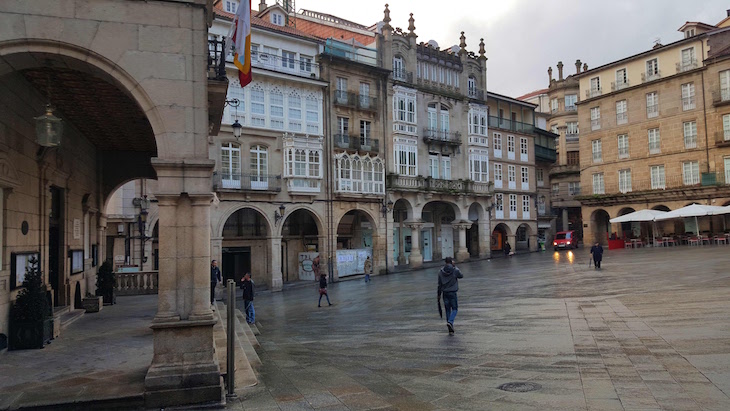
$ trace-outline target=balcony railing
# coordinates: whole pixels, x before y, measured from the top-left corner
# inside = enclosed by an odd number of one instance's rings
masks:
[[[376,111],[378,107],[377,104],[377,98],[358,94],[342,90],[335,90],[335,104],[337,105],[355,108],[362,110]]]
[[[602,91],[601,88],[596,88],[598,89],[594,89],[586,90],[586,98],[592,98],[597,97],[602,95]]]
[[[676,63],[676,72],[679,73],[691,70],[698,68],[698,62],[695,58],[688,60]]]
[[[565,106],[565,110],[564,111],[568,112],[572,112],[577,111],[577,106],[575,105],[567,105],[569,106]]]
[[[488,122],[490,128],[496,128],[504,130],[513,131],[524,133],[532,133],[534,130],[534,126],[531,124],[514,121],[507,119],[501,118],[494,116],[489,116]]]
[[[289,192],[313,193],[317,193],[321,191],[321,179],[302,178],[292,177],[287,177],[287,188]]]
[[[641,78],[642,82],[648,82],[660,79],[661,77],[661,71],[657,69],[657,73],[648,73],[650,72],[641,73]]]
[[[311,61],[297,60],[294,58],[283,57],[278,55],[260,52],[251,52],[251,62],[252,66],[285,73],[308,77],[316,77],[319,72],[319,65]]]
[[[636,180],[632,179],[627,195],[634,194],[638,192],[665,190],[693,187],[714,186],[726,185],[730,182],[723,173],[701,173],[701,175],[688,176],[676,175],[661,178]],[[604,191],[605,195],[621,195],[619,187],[618,181],[606,181],[604,185]],[[593,191],[593,187],[581,188],[580,196],[589,196],[594,195]]]
[[[566,142],[570,142],[579,141],[579,133],[577,132],[566,132],[565,138],[566,136]]]
[[[251,174],[244,174],[234,173],[216,172],[214,175],[214,190],[232,190],[255,191],[270,191],[277,192],[281,191],[281,175]]]
[[[489,195],[493,194],[493,184],[490,182],[475,182],[470,180],[452,179],[436,179],[429,177],[424,177],[420,176],[414,177],[403,176],[395,174],[389,174],[386,180],[388,189],[397,189],[413,191],[429,191],[483,195]]]
[[[629,87],[629,82],[627,79],[626,81],[614,82],[611,83],[611,89],[612,91],[616,91],[624,89],[628,87]]]
[[[476,99],[484,100],[484,92],[485,91],[474,88],[469,88],[467,92],[468,96],[468,97]]]
[[[114,291],[116,295],[133,295],[158,294],[158,271],[150,271],[148,272],[120,272],[116,273],[116,277],[117,283]]]
[[[324,54],[344,58],[353,61],[373,66],[377,66],[376,50],[362,47],[357,47],[346,43],[340,42],[330,38],[325,41]]]
[[[226,73],[226,60],[224,56],[223,51],[225,40],[225,36],[221,40],[215,39],[209,39],[208,42],[208,79],[215,80],[224,80],[227,78]]]
[[[393,79],[399,81],[410,83],[414,82],[413,81],[413,73],[405,70],[403,69],[394,69],[392,73]]]
[[[730,144],[730,130],[724,130],[720,131],[715,132],[715,145],[718,146],[729,146]]]
[[[431,142],[438,142],[457,145],[461,145],[461,133],[457,131],[458,132],[453,132],[446,130],[437,129],[431,128],[423,128],[423,141],[428,143]]]
[[[721,90],[716,90],[712,91],[713,100],[713,104],[717,105],[730,102],[730,89],[719,89]]]
[[[346,134],[335,134],[334,139],[336,147],[345,149],[349,149],[361,151],[379,152],[379,139],[368,138],[364,138],[360,136],[353,136]]]

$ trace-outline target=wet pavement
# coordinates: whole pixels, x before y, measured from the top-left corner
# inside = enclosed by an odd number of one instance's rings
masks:
[[[240,400],[228,403],[227,408],[250,410],[355,410],[378,409],[421,410],[451,409],[468,410],[639,410],[660,409],[683,410],[730,410],[730,295],[729,246],[710,246],[606,251],[602,271],[588,267],[588,250],[535,253],[458,265],[466,277],[460,281],[459,304],[455,336],[449,336],[444,320],[439,319],[436,304],[436,268],[373,278],[372,282],[344,281],[330,286],[331,307],[317,308],[317,285],[260,295],[255,302],[259,326],[260,385],[247,390]],[[506,392],[497,387],[510,382],[534,382],[539,389],[528,392]]]

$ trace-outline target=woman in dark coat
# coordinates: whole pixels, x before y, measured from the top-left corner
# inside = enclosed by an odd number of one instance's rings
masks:
[[[597,242],[591,247],[590,252],[594,261],[595,269],[600,269],[601,265],[603,250],[602,246]]]
[[[329,299],[327,291],[327,281],[326,274],[324,274],[324,273],[320,275],[319,282],[319,298],[318,307],[321,307],[321,300],[322,296],[325,296],[330,307],[332,304]]]

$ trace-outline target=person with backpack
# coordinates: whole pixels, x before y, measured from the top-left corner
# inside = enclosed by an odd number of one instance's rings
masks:
[[[446,257],[444,266],[440,271],[438,275],[438,299],[440,300],[442,296],[447,320],[447,327],[450,335],[454,335],[454,321],[458,311],[458,301],[457,297],[458,287],[458,279],[464,277],[460,270],[456,268],[451,257]]]

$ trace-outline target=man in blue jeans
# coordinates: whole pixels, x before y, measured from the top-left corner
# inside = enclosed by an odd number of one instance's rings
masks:
[[[447,320],[447,327],[450,335],[454,335],[454,321],[458,311],[458,302],[457,298],[458,286],[458,279],[464,277],[459,269],[454,266],[452,257],[446,257],[444,266],[440,271],[438,277],[438,298],[441,299],[442,294]]]

